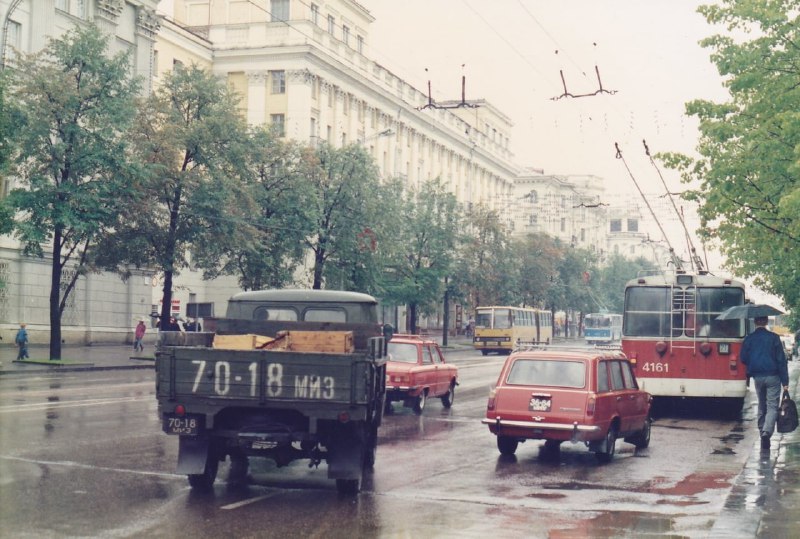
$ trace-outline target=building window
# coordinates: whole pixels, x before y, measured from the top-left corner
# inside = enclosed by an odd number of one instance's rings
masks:
[[[342,133],[341,136],[341,145],[342,147],[346,146],[347,142],[347,137],[346,133]]]
[[[532,225],[537,225],[538,223],[538,214],[531,214],[529,217],[529,224]]]
[[[329,142],[331,142],[332,134],[332,128],[329,124],[327,127],[326,134],[326,140]]]
[[[363,36],[358,35],[360,36],[357,36],[357,51],[359,54],[363,54],[364,44],[364,40]]]
[[[272,83],[271,94],[282,94],[286,93],[285,71],[281,70],[279,71],[270,71],[270,75]]]
[[[310,118],[310,137],[313,138],[317,136],[317,122],[316,118]]]
[[[173,59],[173,71],[177,71],[182,69],[183,67],[183,62],[177,59]]]
[[[345,44],[349,46],[350,32],[350,30],[348,26],[344,25],[342,27],[342,40]]]
[[[69,0],[56,0],[55,5],[56,9],[66,12],[69,12]]]
[[[316,26],[320,25],[319,24],[319,6],[315,4],[311,3],[311,17],[312,23]]]
[[[638,219],[628,219],[627,222],[628,231],[631,232],[638,232]]]
[[[280,22],[289,20],[289,0],[271,0],[271,22]]]
[[[331,15],[329,15],[327,19],[328,23],[328,33],[333,36],[335,36],[335,17]]]
[[[580,240],[581,242],[585,242],[586,240],[585,233],[585,229],[583,228],[581,228],[580,233]]]
[[[285,136],[285,114],[270,114],[271,127],[273,132],[280,136]]]
[[[620,219],[613,219],[611,220],[610,221],[610,232],[621,232],[622,230],[622,223]]]
[[[7,42],[7,56],[9,60],[13,60],[20,49],[21,45],[21,24],[15,21],[8,19]]]
[[[561,218],[560,221],[560,230],[561,232],[565,232],[566,228],[566,218]]]
[[[87,9],[87,0],[76,0],[76,15],[80,18],[85,20],[88,16]]]

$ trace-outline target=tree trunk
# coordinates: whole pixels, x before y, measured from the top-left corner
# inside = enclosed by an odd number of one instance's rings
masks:
[[[171,312],[172,286],[173,278],[173,271],[164,271],[164,284],[162,290],[162,305],[159,324],[159,329],[164,330],[168,323],[172,315]]]
[[[324,265],[324,253],[321,251],[315,251],[314,275],[312,288],[317,290],[321,289],[323,280],[322,276]]]
[[[61,360],[61,316],[60,305],[61,277],[62,271],[61,258],[62,226],[56,226],[54,230],[51,270],[51,287],[49,300],[50,334],[50,342],[49,359],[54,361]]]
[[[444,310],[443,317],[443,325],[442,342],[442,346],[448,346],[449,320],[449,291],[447,287],[447,277],[445,277],[445,289],[443,305]]]
[[[408,312],[409,314],[407,322],[410,334],[417,334],[417,303],[412,303],[408,305]]]

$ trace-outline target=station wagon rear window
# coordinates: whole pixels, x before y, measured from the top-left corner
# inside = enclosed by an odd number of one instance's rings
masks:
[[[518,359],[513,363],[505,383],[512,385],[527,385],[582,388],[585,384],[585,363],[580,361],[539,360],[532,359]]]

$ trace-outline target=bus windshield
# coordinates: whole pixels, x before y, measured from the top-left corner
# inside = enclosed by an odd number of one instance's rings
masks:
[[[744,304],[744,291],[738,288],[720,287],[690,287],[686,288],[652,287],[634,287],[626,290],[623,332],[627,336],[674,337],[738,338],[744,337],[744,321],[737,319],[720,321],[715,318],[729,307]]]

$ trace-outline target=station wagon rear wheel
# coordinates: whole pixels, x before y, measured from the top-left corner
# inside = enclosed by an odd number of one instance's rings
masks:
[[[497,436],[497,445],[499,452],[503,455],[513,455],[518,447],[518,440],[515,438],[504,436]]]
[[[415,403],[413,408],[414,412],[418,415],[422,414],[425,408],[427,399],[427,390],[422,390]]]
[[[648,414],[643,427],[642,430],[633,436],[625,440],[632,444],[638,449],[643,449],[648,447],[650,442],[651,430],[651,426],[652,420]]]
[[[607,432],[605,440],[604,449],[595,453],[597,459],[602,463],[608,463],[613,459],[615,452],[615,448],[617,437],[616,427],[612,425]]]
[[[450,408],[454,402],[455,394],[455,381],[451,381],[447,393],[441,397],[442,404],[446,408]]]

